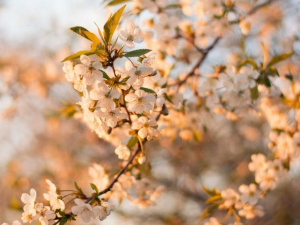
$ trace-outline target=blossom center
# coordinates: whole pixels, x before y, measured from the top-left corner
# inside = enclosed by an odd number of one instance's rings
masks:
[[[127,40],[128,41],[133,41],[134,38],[133,35],[128,35]]]

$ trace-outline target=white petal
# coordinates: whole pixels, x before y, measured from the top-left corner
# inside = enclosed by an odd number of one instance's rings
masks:
[[[101,67],[101,63],[97,61],[93,63],[93,68],[97,70],[99,70]]]
[[[144,38],[140,36],[138,37],[134,37],[134,40],[133,38],[134,42],[139,43],[143,42],[144,40]]]
[[[99,100],[100,99],[99,92],[98,91],[93,89],[94,90],[91,90],[89,95],[92,100]]]
[[[141,90],[137,90],[136,89],[135,94],[138,98],[140,98],[146,95],[145,91]]]
[[[90,62],[91,64],[89,57],[85,55],[81,55],[80,58],[80,60],[84,65],[89,66],[90,66]]]
[[[144,106],[142,104],[138,104],[138,106],[137,104],[134,111],[138,114],[140,114],[144,112]]]
[[[129,33],[133,33],[134,29],[136,28],[135,24],[131,21],[128,21],[126,25],[126,31]]]
[[[148,121],[149,126],[153,127],[157,125],[157,123],[155,119],[152,119]]]
[[[91,76],[89,77],[84,77],[83,80],[86,84],[87,85],[92,85],[93,84],[95,80],[95,76]]]
[[[125,41],[125,45],[130,48],[134,48],[135,46],[135,44],[131,41]]]
[[[147,129],[145,128],[143,128],[139,130],[138,133],[139,137],[141,137],[143,139],[147,137],[148,133]]]
[[[119,31],[119,36],[121,39],[121,40],[125,42],[126,40],[127,42],[128,35],[126,31],[122,30]]]
[[[115,99],[119,99],[120,97],[120,92],[118,90],[115,89],[111,90],[110,95],[110,96]]]
[[[100,92],[105,94],[109,91],[109,87],[105,84],[104,83],[100,83],[99,85],[98,83],[98,88]]]
[[[125,70],[128,71],[132,68],[133,68],[133,65],[129,60],[125,62]]]
[[[149,95],[144,96],[143,101],[144,99],[144,102],[150,103],[154,103],[156,100],[155,96],[151,94],[147,94]]]
[[[144,116],[142,116],[137,120],[140,122],[144,125],[145,124],[148,122],[148,118]]]
[[[150,103],[145,103],[143,104],[144,108],[144,111],[147,112],[148,112],[154,108],[154,106]]]
[[[84,75],[87,71],[88,68],[84,65],[82,64],[77,64],[74,68],[75,73],[78,75]]]
[[[132,102],[137,101],[138,97],[136,94],[130,93],[131,94],[127,94],[125,97],[125,101],[128,102]]]
[[[126,83],[129,85],[133,85],[137,78],[134,74],[133,76],[132,76],[128,79]]]
[[[137,130],[142,129],[140,128],[144,125],[141,123],[142,122],[136,121],[132,123],[132,128],[133,130]]]

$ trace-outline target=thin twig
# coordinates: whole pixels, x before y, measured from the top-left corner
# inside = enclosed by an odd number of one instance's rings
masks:
[[[126,165],[122,168],[117,175],[111,182],[109,186],[100,192],[99,192],[98,196],[100,196],[110,191],[121,176],[121,175],[125,173],[128,168],[133,162],[135,158],[140,152],[142,148],[141,144],[142,143],[138,142],[138,146],[130,158]],[[90,202],[90,201],[94,198],[90,197],[86,199],[86,203]]]
[[[211,50],[215,47],[221,38],[222,37],[217,37],[211,45],[205,49],[204,49],[202,53],[203,53],[194,66],[186,76],[184,79],[173,84],[169,85],[170,86],[177,86],[178,84],[178,88],[186,82],[190,77],[194,76],[195,72],[202,64],[208,55]]]

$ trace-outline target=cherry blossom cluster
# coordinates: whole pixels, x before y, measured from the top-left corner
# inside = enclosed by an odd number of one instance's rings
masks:
[[[263,216],[263,211],[260,205],[256,205],[260,199],[264,198],[266,194],[275,189],[284,173],[288,171],[292,162],[299,156],[299,111],[295,105],[298,100],[298,96],[299,90],[295,87],[299,86],[299,79],[295,76],[289,77],[280,77],[272,79],[274,86],[267,90],[262,90],[262,98],[259,107],[266,118],[270,126],[269,143],[268,145],[272,152],[272,156],[268,158],[261,153],[252,155],[248,170],[254,173],[254,182],[249,185],[242,184],[239,188],[239,193],[232,189],[228,189],[221,192],[217,191],[213,193],[211,198],[213,203],[218,205],[219,209],[226,209],[230,211],[236,210],[239,216],[248,219],[252,219],[257,216]],[[211,218],[204,224],[222,224],[215,218]],[[241,219],[236,215],[237,221]]]
[[[225,209],[231,214],[236,216],[236,220],[240,222],[240,216],[249,219],[264,215],[261,206],[256,205],[259,199],[264,197],[269,191],[275,188],[282,174],[288,170],[290,162],[298,155],[298,133],[294,123],[290,126],[291,116],[296,113],[287,109],[287,104],[295,108],[298,95],[298,85],[294,78],[282,78],[274,68],[275,58],[267,64],[265,55],[264,62],[259,64],[255,60],[247,59],[238,64],[217,65],[213,74],[201,74],[199,68],[207,55],[207,51],[211,50],[222,36],[227,35],[237,23],[242,34],[247,35],[252,27],[246,17],[260,9],[258,5],[247,11],[242,12],[240,2],[226,1],[201,1],[185,0],[179,1],[178,9],[165,0],[152,2],[136,0],[131,12],[138,13],[148,10],[154,16],[143,21],[143,25],[150,29],[144,34],[147,46],[158,52],[157,62],[155,66],[162,75],[168,77],[168,84],[166,92],[171,97],[173,93],[180,94],[179,103],[169,107],[169,116],[164,118],[167,128],[163,131],[164,135],[173,137],[178,134],[173,130],[178,130],[180,136],[185,140],[200,139],[205,121],[199,119],[199,115],[206,116],[210,114],[223,115],[226,119],[235,121],[243,118],[247,113],[262,114],[266,117],[271,128],[269,146],[273,152],[268,161],[263,154],[252,155],[252,161],[249,165],[249,170],[254,173],[254,182],[249,185],[244,184],[239,187],[240,194],[231,188],[213,195],[211,203],[217,204],[219,209]],[[196,66],[187,71],[183,65],[192,62],[196,62]],[[284,54],[279,61],[289,58],[290,54]],[[281,95],[284,95],[285,104],[281,104]],[[194,59],[197,54],[200,56],[198,61]],[[177,123],[170,118],[179,118]],[[209,224],[220,224],[216,222],[205,222]],[[189,116],[182,114],[187,112]],[[218,221],[214,217],[212,221]]]
[[[150,140],[157,137],[159,128],[156,119],[156,117],[162,108],[165,102],[164,95],[165,89],[161,87],[167,83],[160,81],[159,86],[153,87],[161,79],[158,72],[151,66],[154,62],[155,58],[155,53],[151,53],[140,62],[134,62],[128,58],[123,67],[115,67],[112,64],[112,70],[104,72],[103,67],[99,61],[92,61],[87,55],[81,55],[79,63],[67,61],[63,68],[66,74],[66,79],[73,84],[75,90],[83,94],[79,103],[82,110],[82,120],[86,122],[89,127],[101,137],[105,138],[116,129],[123,126],[132,130],[133,134],[136,133],[139,139],[144,140]],[[124,30],[120,30],[119,35],[120,39],[124,41],[125,46],[130,48],[134,47],[134,43],[140,43],[143,39],[138,28],[130,21]],[[119,158],[123,160],[129,160],[130,152],[127,146],[123,144],[118,146],[115,151]]]
[[[212,73],[202,72],[201,67],[208,55],[237,23],[242,35],[247,35],[251,27],[246,18],[265,4],[255,6],[249,11],[239,10],[243,7],[234,1],[206,0],[202,1],[180,0],[177,5],[172,5],[166,0],[153,1],[143,0],[133,0],[132,12],[139,15],[145,11],[149,11],[152,17],[143,21],[143,25],[150,29],[144,32],[130,20],[118,32],[118,37],[121,41],[121,46],[111,40],[113,32],[117,25],[112,23],[120,18],[114,14],[105,26],[105,36],[99,31],[102,41],[85,29],[76,27],[72,30],[93,42],[91,51],[80,52],[65,61],[63,69],[67,80],[80,95],[80,100],[77,104],[80,109],[75,113],[75,117],[80,119],[101,138],[105,139],[115,146],[115,153],[122,162],[122,169],[112,180],[101,165],[95,164],[89,168],[93,193],[89,196],[75,183],[76,189],[69,194],[73,196],[71,212],[67,212],[62,193],[52,182],[48,181],[50,190],[43,196],[50,206],[45,206],[41,203],[36,203],[36,193],[33,188],[29,194],[22,194],[22,201],[25,205],[22,219],[23,223],[30,223],[34,220],[39,220],[42,224],[55,223],[63,224],[69,221],[78,219],[84,222],[95,220],[104,220],[114,208],[111,202],[126,199],[141,207],[149,207],[159,197],[164,188],[154,184],[147,178],[143,177],[136,166],[146,162],[145,144],[161,135],[172,137],[180,136],[184,140],[194,140],[201,141],[201,136],[208,122],[207,118],[235,121],[242,120],[250,114],[265,117],[270,128],[268,146],[271,153],[266,156],[260,153],[252,155],[248,168],[254,175],[251,184],[241,184],[237,190],[230,188],[220,191],[216,189],[204,189],[211,196],[207,201],[209,207],[204,213],[205,225],[214,225],[227,223],[210,216],[216,210],[226,211],[227,216],[233,216],[236,225],[244,224],[242,221],[265,215],[259,203],[271,190],[275,189],[283,174],[289,170],[290,165],[299,154],[300,139],[299,126],[300,118],[299,107],[300,79],[294,75],[281,76],[274,65],[294,55],[288,53],[275,56],[270,61],[264,52],[264,60],[247,58],[240,62],[233,62],[226,65],[215,65]],[[130,50],[145,41],[146,46],[156,52],[145,49]]]

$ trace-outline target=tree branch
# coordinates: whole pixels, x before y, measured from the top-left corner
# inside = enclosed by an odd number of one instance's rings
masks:
[[[169,85],[170,86],[177,86],[178,84],[178,88],[182,85],[187,82],[187,81],[190,77],[194,76],[195,72],[202,64],[208,55],[210,51],[214,48],[222,37],[217,37],[212,44],[205,49],[203,49],[202,53],[203,53],[194,66],[186,76],[184,79],[173,84]]]
[[[122,174],[124,174],[128,168],[133,162],[136,156],[141,152],[142,148],[141,144],[138,141],[138,146],[137,148],[132,155],[126,165],[122,168],[117,175],[111,182],[109,186],[100,192],[99,192],[98,196],[100,196],[108,192],[112,189],[116,182],[118,182],[118,181]],[[90,202],[90,201],[94,198],[91,197],[87,198],[86,203]]]

